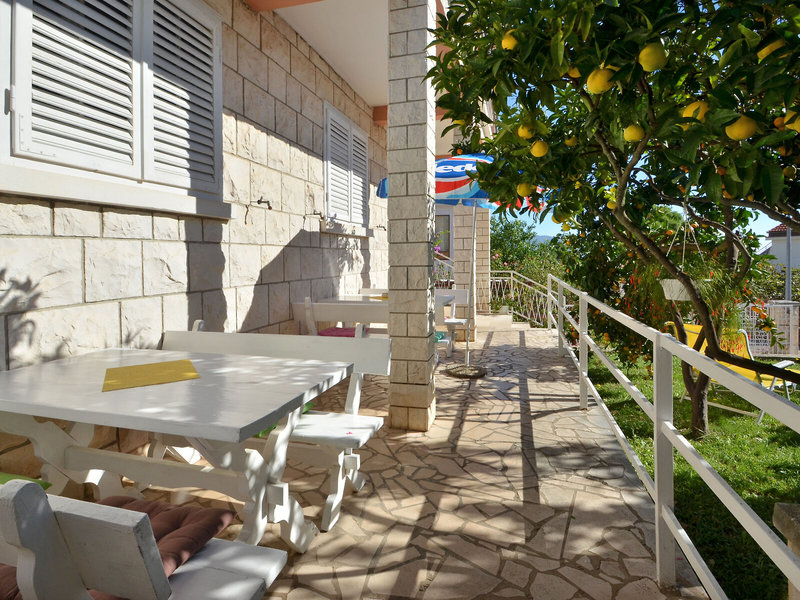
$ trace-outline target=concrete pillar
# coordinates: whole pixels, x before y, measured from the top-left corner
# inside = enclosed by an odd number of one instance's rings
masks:
[[[427,57],[432,36],[428,30],[435,27],[435,0],[390,0],[389,23],[390,47],[389,68],[388,143],[389,308],[390,312],[389,333],[392,338],[392,358],[389,417],[391,427],[420,431],[427,431],[435,418],[435,390],[433,373],[435,364],[433,268],[433,242],[435,234],[434,208],[435,124],[435,99],[432,84],[423,77],[432,65]]]

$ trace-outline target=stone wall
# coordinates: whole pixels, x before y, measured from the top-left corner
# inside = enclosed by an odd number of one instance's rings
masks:
[[[281,333],[297,333],[299,324],[292,319],[291,302],[310,296],[317,298],[356,291],[361,287],[387,287],[388,262],[386,200],[377,199],[374,188],[386,172],[386,129],[372,122],[372,110],[290,26],[273,12],[255,13],[239,0],[212,0],[223,24],[224,102],[224,200],[237,206],[235,218],[226,221],[43,199],[2,196],[0,183],[0,370],[107,347],[155,347],[163,329],[187,329],[195,319],[204,318],[210,330]],[[324,104],[327,100],[370,136],[370,237],[349,237],[321,232],[320,214],[324,214]],[[35,475],[38,469],[27,440],[0,435],[0,470]],[[107,431],[96,439],[96,446],[117,443],[112,431]],[[123,435],[123,446],[133,443]]]

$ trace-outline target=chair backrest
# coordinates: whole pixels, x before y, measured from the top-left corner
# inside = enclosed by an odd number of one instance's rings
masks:
[[[323,322],[348,322],[369,324],[374,323],[384,323],[388,321],[388,300],[383,302],[378,300],[367,304],[359,303],[335,302],[330,303],[320,302],[313,302],[307,296],[304,301],[306,328],[311,335],[317,335],[316,322]]]
[[[165,331],[161,349],[168,350],[225,354],[233,354],[328,361],[353,362],[353,373],[384,375],[388,375],[391,361],[391,340],[387,338],[332,338],[295,335],[244,333],[228,333],[197,331]]]
[[[389,375],[391,363],[391,338],[366,338],[358,336],[354,338],[246,333],[227,333],[196,331],[166,331],[163,336],[162,349],[168,350],[260,356],[346,362],[353,362],[353,375],[350,381],[346,403],[345,412],[356,414],[359,409],[361,383],[364,374]]]
[[[723,349],[733,354],[752,360],[752,355],[749,344],[749,339],[746,332],[741,329],[735,332],[731,331],[724,332],[721,342]],[[760,375],[756,371],[733,365],[722,361],[717,361],[721,364],[742,376],[750,380],[761,383]],[[693,347],[697,340],[702,330],[702,326],[694,324],[685,324],[684,329],[686,333],[688,346]],[[674,322],[668,321],[666,324],[672,334],[677,338],[677,330]],[[704,340],[699,352],[704,353],[707,345]]]
[[[0,549],[5,543],[6,551],[0,550],[0,555],[5,556],[11,546],[16,552],[17,579],[23,597],[27,600],[48,600],[54,598],[69,600],[91,600],[86,589],[94,589],[132,600],[167,600],[171,592],[147,514],[55,496],[47,496],[38,484],[24,481],[13,481],[0,486]]]

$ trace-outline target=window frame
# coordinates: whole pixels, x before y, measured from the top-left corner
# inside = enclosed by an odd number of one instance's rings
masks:
[[[324,163],[325,231],[347,234],[365,236],[369,235],[370,203],[371,192],[369,175],[370,169],[370,140],[369,135],[360,128],[350,119],[326,101],[324,107],[324,144],[323,157]],[[348,138],[348,144],[347,153],[348,157],[349,187],[348,195],[349,213],[346,219],[334,214],[331,209],[330,187],[331,173],[330,126],[331,116],[347,128]],[[362,203],[362,219],[358,221],[353,221],[353,213],[354,195],[352,185],[354,149],[353,141],[354,135],[363,138],[365,149],[366,160],[364,178],[365,182]]]
[[[153,102],[146,97],[146,69],[142,67],[147,45],[152,46],[152,36],[146,37],[148,29],[152,32],[152,24],[143,23],[148,7],[152,7],[153,0],[134,0],[134,21],[139,27],[138,33],[134,32],[134,69],[140,74],[133,91],[134,102],[139,104],[138,122],[134,121],[134,128],[137,132],[139,146],[133,150],[138,158],[139,172],[126,175],[113,174],[15,154],[14,141],[19,115],[18,76],[13,72],[20,59],[16,50],[22,44],[30,45],[30,37],[23,41],[15,27],[19,17],[17,11],[32,5],[31,0],[13,0],[8,3],[0,3],[0,56],[6,55],[9,59],[0,61],[0,88],[3,92],[0,114],[0,194],[13,194],[172,213],[227,219],[234,216],[234,206],[223,201],[222,102],[222,19],[212,8],[198,0],[169,0],[207,27],[213,34],[213,99],[215,180],[213,188],[199,189],[144,179],[146,173],[145,162],[147,144],[142,133],[147,121],[145,113],[153,114]]]

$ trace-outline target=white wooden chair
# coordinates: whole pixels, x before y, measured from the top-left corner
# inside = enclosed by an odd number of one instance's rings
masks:
[[[91,600],[87,588],[134,600],[259,600],[287,562],[287,553],[279,550],[214,539],[167,578],[156,544],[148,516],[143,513],[55,496],[47,496],[38,484],[24,481],[13,481],[0,486],[0,562],[17,567],[17,585],[25,600]]]
[[[447,357],[451,357],[453,351],[457,327],[466,327],[467,319],[456,317],[457,304],[468,305],[468,290],[464,289],[436,289],[434,293],[438,296],[451,296],[455,299],[449,304],[450,308],[449,315],[445,314],[444,323],[437,323],[437,325],[444,325],[447,329],[447,335],[443,342],[447,344]]]
[[[371,323],[379,323],[386,318],[382,316],[382,306],[366,307],[355,304],[351,305],[346,303],[334,304],[313,303],[310,297],[305,297],[304,302],[304,317],[306,332],[311,335],[325,337],[345,337],[386,336],[389,331],[385,328],[370,328]],[[319,322],[337,323],[342,322],[343,326],[335,326],[320,330],[316,327]],[[365,328],[360,334],[356,327],[348,327],[346,323],[357,323]]]
[[[360,470],[360,456],[353,451],[364,445],[383,425],[383,418],[358,414],[364,374],[388,375],[391,361],[391,340],[385,337],[363,338],[343,338],[261,334],[204,332],[200,326],[198,331],[165,331],[161,349],[173,350],[348,362],[353,363],[344,413],[309,411],[301,416],[291,435],[288,454],[290,458],[309,464],[328,467],[330,477],[329,492],[325,505],[320,529],[326,531],[332,528],[338,519],[345,486],[348,479],[357,492],[363,487],[365,480]],[[162,439],[164,449],[174,441]]]

